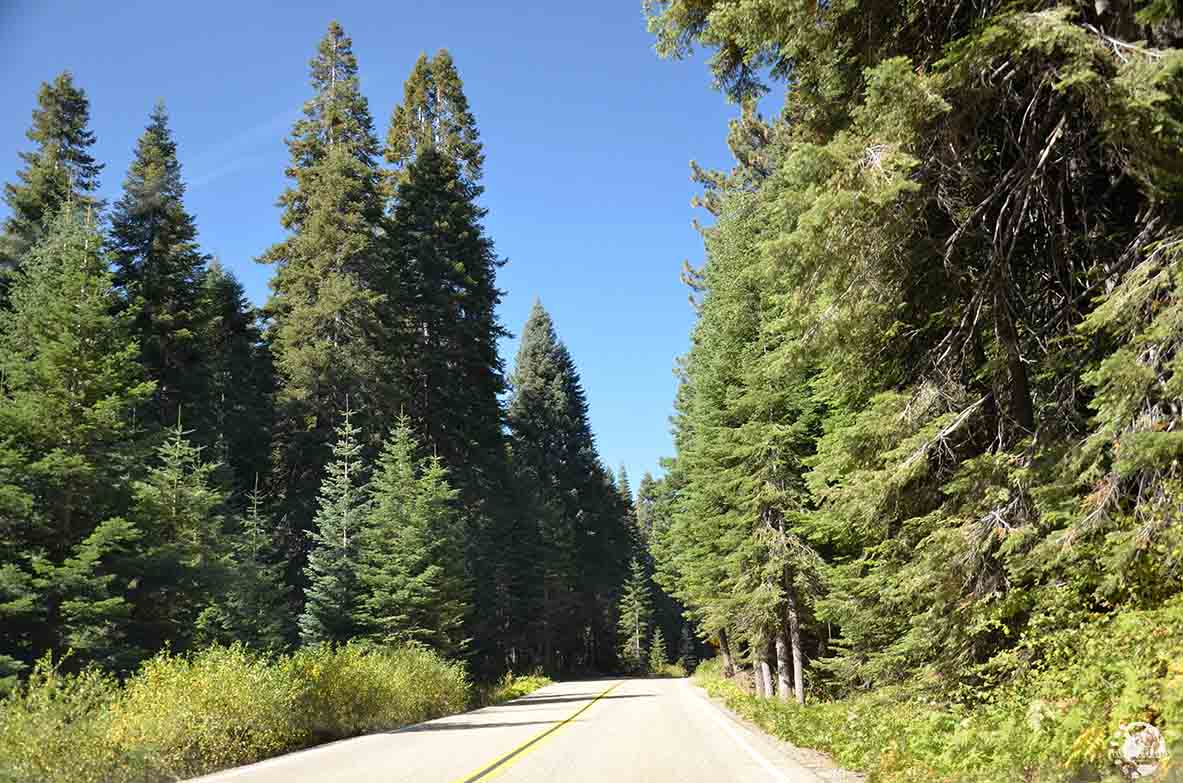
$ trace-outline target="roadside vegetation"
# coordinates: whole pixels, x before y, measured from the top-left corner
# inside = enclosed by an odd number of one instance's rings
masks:
[[[38,663],[27,682],[0,702],[0,780],[4,783],[146,783],[187,778],[335,740],[391,729],[463,711],[480,695],[484,704],[523,696],[550,682],[545,677],[504,677],[497,687],[484,692],[470,683],[462,666],[419,646],[390,649],[349,644],[335,649],[325,646],[308,647],[288,656],[270,657],[251,652],[243,646],[215,647],[186,656],[162,653],[144,663],[124,684],[94,667],[72,675],[44,660]]]
[[[1124,727],[1144,721],[1161,726],[1173,760],[1161,766],[1153,780],[1178,780],[1183,738],[1183,600],[1176,599],[1158,610],[1122,612],[1101,621],[1021,641],[1011,655],[978,672],[979,685],[952,691],[938,679],[922,677],[903,684],[799,705],[794,702],[759,698],[745,677],[725,677],[721,657],[704,662],[694,674],[696,683],[766,731],[797,746],[823,750],[844,768],[867,773],[873,783],[1037,781],[1043,783],[1128,780],[1119,747]]]

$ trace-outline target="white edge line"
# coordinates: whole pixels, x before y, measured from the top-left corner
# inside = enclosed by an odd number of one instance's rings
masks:
[[[769,773],[773,780],[783,783],[788,783],[787,778],[766,759],[755,750],[739,733],[728,719],[722,715],[716,707],[709,702],[700,701],[711,716],[763,769]],[[692,687],[688,680],[686,680],[687,686]]]

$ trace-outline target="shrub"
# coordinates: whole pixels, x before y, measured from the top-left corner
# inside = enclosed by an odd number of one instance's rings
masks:
[[[325,741],[354,736],[365,732],[389,730],[464,710],[469,697],[469,684],[461,665],[447,662],[425,648],[411,647],[392,650],[350,643],[335,650],[325,646],[306,648],[284,661],[281,668],[300,686],[299,711],[306,718],[308,730],[317,741]]]
[[[495,685],[481,687],[476,693],[475,706],[483,707],[501,703],[525,696],[543,687],[553,684],[553,680],[541,673],[537,671],[529,675],[515,675],[507,672]]]
[[[124,755],[108,742],[109,708],[116,695],[116,683],[112,678],[95,670],[88,670],[76,675],[61,674],[47,657],[36,665],[28,682],[12,691],[0,703],[0,782],[9,783],[36,781],[47,783],[98,783],[137,773],[134,759]]]
[[[125,753],[141,755],[158,777],[175,779],[195,776],[227,767],[248,763],[308,745],[311,737],[298,711],[299,684],[282,668],[238,645],[231,647],[214,647],[185,658],[164,653],[146,662],[130,680],[114,705],[110,725],[110,741]]]

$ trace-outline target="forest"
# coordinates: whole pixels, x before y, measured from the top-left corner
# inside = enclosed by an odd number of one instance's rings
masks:
[[[1123,723],[1150,722],[1177,744],[1183,737],[1183,606],[1181,290],[1183,254],[1183,16],[1175,2],[938,1],[817,3],[794,0],[650,0],[645,7],[660,55],[677,60],[705,48],[716,87],[742,110],[726,131],[736,164],[726,172],[697,168],[706,262],[684,268],[698,317],[681,365],[673,458],[639,502],[651,510],[657,578],[720,646],[722,675],[750,665],[755,696],[839,701],[804,742],[828,747],[884,780],[1093,780],[1115,772],[1110,742]],[[751,713],[787,738],[808,734],[809,710],[773,710],[748,700]],[[851,750],[877,721],[888,723],[875,749]],[[784,110],[765,118],[759,100],[783,93]]]
[[[518,674],[678,673],[708,655],[697,681],[766,730],[883,781],[1119,780],[1137,773],[1115,751],[1131,725],[1153,731],[1183,759],[1183,9],[1173,0],[843,0],[644,0],[644,17],[659,56],[677,61],[706,50],[714,87],[737,111],[725,133],[735,165],[720,171],[693,164],[704,256],[681,269],[696,321],[676,368],[672,456],[633,486],[599,457],[577,365],[540,302],[524,325],[512,370],[498,356],[501,265],[480,206],[485,149],[449,51],[418,59],[379,139],[348,35],[333,22],[310,60],[311,95],[286,139],[291,156],[279,201],[286,238],[254,259],[273,269],[270,300],[256,309],[226,266],[202,251],[165,105],[152,110],[117,202],[100,203],[87,95],[67,71],[41,86],[0,240],[0,687],[27,696],[66,672],[76,695],[92,676],[148,699],[178,660],[244,673],[266,661],[313,680],[335,653],[383,683],[413,670],[452,683]],[[279,752],[273,749],[185,768],[194,773]],[[311,743],[308,728],[294,728],[283,750]],[[377,720],[340,727],[336,737],[391,724]]]
[[[464,664],[481,680],[512,672],[610,671],[618,666],[617,602],[631,559],[642,554],[627,475],[613,476],[597,455],[577,366],[539,302],[523,328],[514,368],[507,374],[496,344],[508,332],[498,319],[497,257],[480,204],[484,149],[454,61],[446,50],[415,61],[382,141],[378,138],[349,36],[333,22],[310,62],[311,94],[288,136],[287,188],[278,196],[286,238],[255,259],[274,270],[269,301],[255,309],[228,268],[202,251],[166,107],[152,109],[116,203],[102,204],[94,197],[104,166],[92,157],[87,93],[65,72],[41,86],[17,180],[5,186],[0,341],[0,676],[11,686],[47,654],[72,671],[93,664],[122,677],[165,649],[174,654],[237,642],[263,654],[360,639],[378,645],[421,645]],[[681,622],[676,609],[667,611],[672,644]]]

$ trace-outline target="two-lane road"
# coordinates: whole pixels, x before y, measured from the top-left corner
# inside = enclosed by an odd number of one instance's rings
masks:
[[[480,783],[495,779],[504,783],[590,783],[642,781],[657,783],[818,783],[814,774],[789,759],[768,738],[747,730],[705,699],[687,680],[632,679],[565,682],[544,688],[523,699],[390,732],[355,738],[201,778],[209,783],[288,783],[340,781],[350,783]]]

